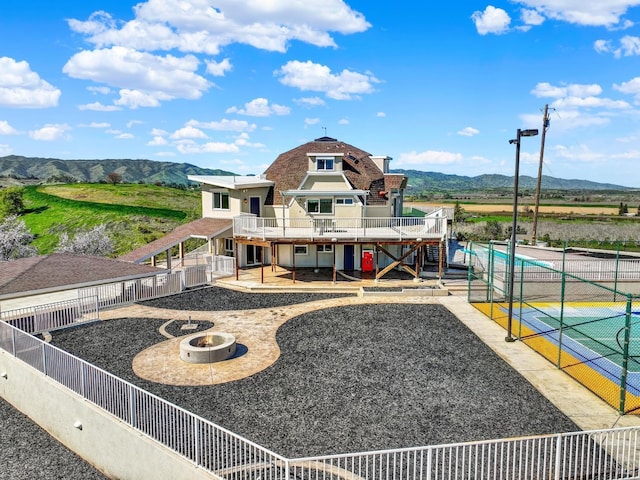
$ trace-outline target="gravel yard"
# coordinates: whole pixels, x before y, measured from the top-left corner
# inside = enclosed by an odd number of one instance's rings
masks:
[[[116,319],[55,333],[53,343],[156,394],[288,457],[349,452],[579,430],[574,424],[442,306],[437,304],[367,304],[331,308],[302,314],[283,325],[276,336],[283,354],[273,366],[251,377],[227,384],[193,387],[177,387],[153,383],[135,377],[131,367],[133,357],[142,350],[165,339],[157,332],[164,321],[156,319]],[[194,291],[145,303],[157,307],[184,310],[234,310],[279,307],[321,298],[316,294],[250,294],[214,288]],[[115,349],[103,350],[104,344],[117,345]]]
[[[1,421],[0,436],[0,478],[15,480],[54,480],[63,479],[102,480],[107,478],[81,458],[61,444],[28,418],[16,410],[0,397],[0,417]]]
[[[257,309],[266,308],[272,308],[326,299],[353,296],[353,294],[311,293],[248,293],[217,287],[207,287],[207,288],[191,290],[177,295],[169,296],[143,302],[140,304],[158,308],[181,310],[216,311]]]

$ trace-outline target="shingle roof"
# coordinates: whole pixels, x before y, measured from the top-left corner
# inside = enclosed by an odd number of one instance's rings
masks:
[[[49,292],[119,281],[126,278],[138,278],[154,275],[166,270],[147,266],[137,265],[109,258],[60,253],[0,262],[0,298],[16,297],[23,293]]]
[[[406,188],[407,178],[404,174],[385,174],[384,178],[385,180],[385,190],[387,191],[395,189]]]
[[[231,228],[232,220],[228,219],[218,219],[205,217],[183,225],[178,227],[170,233],[139,248],[120,257],[119,260],[137,263],[145,260],[159,254],[176,245],[190,238],[203,238],[208,240],[218,235]]]
[[[282,196],[279,192],[298,189],[306,175],[308,168],[308,153],[343,154],[343,172],[353,188],[361,190],[370,190],[371,193],[367,200],[369,204],[382,204],[387,200],[378,193],[385,190],[385,175],[370,157],[370,153],[338,140],[328,137],[323,137],[302,145],[279,155],[265,172],[266,179],[276,182],[265,204],[274,205],[282,204]]]

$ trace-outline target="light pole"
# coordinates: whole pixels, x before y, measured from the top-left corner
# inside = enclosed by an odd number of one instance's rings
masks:
[[[515,265],[515,255],[517,220],[518,198],[519,174],[520,148],[521,137],[530,137],[538,135],[538,129],[529,129],[525,130],[517,129],[517,135],[516,139],[509,140],[510,144],[516,144],[515,166],[514,185],[513,210],[511,237],[509,248],[509,270],[508,293],[508,306],[507,335],[504,341],[511,342],[516,341],[512,335],[513,303],[514,279]]]

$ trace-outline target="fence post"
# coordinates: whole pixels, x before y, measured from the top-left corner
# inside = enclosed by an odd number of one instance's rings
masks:
[[[41,344],[42,348],[41,349],[42,353],[43,371],[42,373],[46,376],[47,374],[47,362],[46,349],[46,345],[44,342]]]
[[[614,278],[614,302],[616,301],[616,297],[618,292],[617,289],[618,280],[619,268],[620,246],[620,242],[617,243],[617,248],[614,273],[615,277]]]
[[[627,299],[625,317],[624,339],[623,348],[623,359],[620,384],[620,396],[619,413],[624,415],[626,396],[626,383],[628,370],[629,350],[632,308],[632,302],[631,295],[627,295]]]
[[[523,298],[524,272],[524,264],[525,260],[521,258],[520,265],[520,285],[519,298],[518,321],[518,332],[517,337],[520,341],[522,338],[522,320]]]
[[[566,248],[566,243],[563,249],[561,281],[560,314],[558,336],[558,351],[557,368],[562,368],[561,360],[562,352],[563,323],[564,308],[565,302],[566,273],[565,270]]]

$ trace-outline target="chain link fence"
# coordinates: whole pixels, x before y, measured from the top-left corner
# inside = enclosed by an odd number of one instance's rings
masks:
[[[470,303],[507,330],[505,340],[515,338],[523,342],[578,381],[621,413],[640,413],[640,296],[636,290],[640,288],[640,274],[635,273],[640,264],[639,259],[625,259],[615,252],[611,255],[589,255],[584,252],[575,253],[569,250],[548,250],[518,247],[512,259],[508,244],[472,244],[468,247],[469,269],[468,299]],[[513,285],[509,280],[513,268]],[[509,310],[513,313],[509,322]]]

